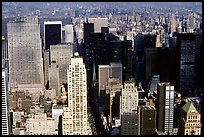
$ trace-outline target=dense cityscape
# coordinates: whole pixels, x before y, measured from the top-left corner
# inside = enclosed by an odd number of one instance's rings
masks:
[[[2,2],[2,135],[203,135],[201,114],[202,92],[204,88],[203,79],[203,57],[202,34],[202,2],[197,2]]]

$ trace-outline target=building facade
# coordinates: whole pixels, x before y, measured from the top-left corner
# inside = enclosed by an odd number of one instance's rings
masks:
[[[178,122],[178,135],[201,135],[201,113],[200,115],[194,106],[192,102],[188,102],[181,108],[180,115]]]
[[[122,113],[121,116],[121,135],[138,135],[138,114],[135,112],[129,112],[127,113]]]
[[[65,34],[65,43],[74,43],[74,29],[72,24],[68,24],[64,26]]]
[[[61,88],[60,83],[59,72],[59,68],[58,64],[54,61],[50,63],[52,64],[51,65],[48,70],[49,72],[49,89],[55,89],[56,91],[56,95],[59,96],[61,95]]]
[[[156,133],[156,108],[153,106],[140,106],[142,107],[138,107],[138,123],[139,135],[155,135]]]
[[[33,117],[27,119],[26,122],[26,131],[27,135],[58,135],[58,132],[55,125],[55,120],[56,119],[47,117],[46,113],[41,113],[43,114],[38,114],[33,116]]]
[[[133,79],[129,79],[131,80],[125,82],[122,90],[120,101],[121,101],[120,104],[120,113],[128,112],[132,112],[133,110],[137,110],[138,104],[138,96],[139,96],[138,94],[137,87],[134,80]]]
[[[171,134],[173,131],[173,124],[174,106],[174,86],[170,85],[170,83],[168,82],[164,82],[162,83],[158,83],[157,86],[157,99],[156,103],[157,111],[157,130],[162,132],[166,134]]]
[[[94,32],[96,33],[100,33],[101,31],[101,27],[108,27],[108,18],[88,18],[88,23],[94,23]]]
[[[86,72],[85,65],[83,62],[83,58],[79,56],[78,52],[75,52],[73,57],[71,59],[71,63],[67,71],[68,87],[68,106],[71,111],[72,121],[72,128],[66,130],[72,130],[70,131],[66,131],[68,132],[72,135],[88,135],[88,124],[87,105],[87,95]]]
[[[8,74],[7,69],[3,69],[2,72],[2,135],[10,135],[11,133],[10,117],[9,102],[9,97],[8,82]]]
[[[59,82],[61,86],[63,83],[67,83],[67,71],[68,67],[71,62],[71,58],[73,55],[73,48],[74,48],[73,44],[69,43],[65,43],[67,44],[63,44],[51,45],[50,48],[50,62],[55,61],[59,68]]]
[[[18,16],[15,20],[10,22],[7,24],[8,32],[8,40],[9,72],[9,76],[10,86],[11,88],[15,88],[19,86],[20,85],[24,85],[22,86],[29,89],[30,85],[35,85],[35,87],[39,88],[43,88],[44,84],[43,67],[41,39],[40,36],[40,26],[38,23],[38,18],[35,16]]]
[[[44,48],[45,50],[50,49],[50,45],[53,45],[60,44],[62,40],[62,21],[48,21],[44,22]]]

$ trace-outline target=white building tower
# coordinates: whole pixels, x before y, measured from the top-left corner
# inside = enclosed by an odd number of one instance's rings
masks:
[[[68,131],[63,131],[63,133],[68,133],[72,135],[88,135],[88,124],[87,105],[87,82],[85,65],[83,62],[83,58],[78,55],[77,51],[71,59],[71,64],[70,64],[67,72],[68,82],[68,106],[71,111],[72,122],[70,127],[73,127],[71,128],[67,128]]]

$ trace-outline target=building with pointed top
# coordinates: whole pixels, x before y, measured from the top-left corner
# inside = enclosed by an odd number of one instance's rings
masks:
[[[180,116],[178,120],[178,135],[201,135],[201,116],[198,112],[194,106],[192,102],[188,102],[181,108],[180,115]]]

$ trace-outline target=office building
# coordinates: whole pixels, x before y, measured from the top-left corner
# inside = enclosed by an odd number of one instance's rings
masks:
[[[24,111],[22,111],[24,110],[14,109],[12,113],[13,114],[12,117],[13,119],[12,120],[13,124],[12,125],[17,128],[20,128],[17,126],[20,126],[19,123],[21,124],[22,121],[23,123]]]
[[[153,106],[141,106],[139,107],[138,108],[138,123],[139,135],[156,135],[156,108]]]
[[[44,50],[43,55],[43,62],[44,76],[44,83],[47,90],[49,87],[49,71],[48,71],[50,63],[50,54],[49,50]]]
[[[188,102],[181,108],[180,112],[180,116],[178,120],[178,135],[201,135],[201,114],[199,113],[198,112],[194,106],[192,102]]]
[[[159,64],[158,63],[158,49],[154,47],[148,47],[150,48],[145,48],[144,56],[145,68],[145,80],[148,81],[150,80],[153,75],[157,75],[159,74],[158,69]]]
[[[3,69],[2,72],[2,135],[10,135],[11,133],[10,113],[9,106],[9,97],[8,82],[8,72],[7,72],[8,70],[7,69]]]
[[[3,35],[2,38],[2,68],[9,68],[9,64],[7,63],[9,63],[8,60],[8,42],[7,37],[6,39]]]
[[[160,75],[153,75],[152,78],[149,83],[149,94],[147,95],[152,94],[157,94],[157,85],[160,81]]]
[[[43,114],[34,114],[30,119],[29,117],[26,121],[26,131],[27,135],[58,135],[58,132],[55,125],[55,120],[56,119],[47,117],[46,113],[41,113]]]
[[[101,27],[108,27],[108,18],[88,18],[88,23],[94,23],[94,33],[101,33]]]
[[[112,123],[112,120],[115,119],[119,119],[120,115],[120,99],[122,87],[121,83],[119,78],[110,78],[109,77],[108,82],[106,89],[106,93],[105,96],[106,94],[104,101],[105,106],[104,113],[105,115],[109,115],[109,122]]]
[[[119,78],[120,83],[122,83],[122,64],[117,62],[111,62],[110,65],[110,77],[115,78]]]
[[[173,14],[171,15],[170,28],[171,36],[173,36],[173,33],[176,32],[177,26],[177,24],[175,14]]]
[[[50,61],[53,62],[51,61],[56,61],[57,66],[58,64],[59,70],[59,75],[60,85],[64,84],[62,83],[67,83],[67,71],[68,67],[71,62],[71,57],[73,56],[74,46],[72,43],[64,43],[66,44],[62,44],[52,45],[50,47]]]
[[[62,40],[62,21],[45,21],[44,24],[44,48],[45,50],[50,49],[50,45],[53,45],[60,44]]]
[[[68,81],[67,80],[68,86],[68,106],[71,111],[72,123],[72,128],[66,130],[71,130],[69,131],[65,131],[72,134],[73,135],[88,135],[88,124],[87,105],[87,85],[86,80],[87,77],[86,72],[85,65],[83,62],[83,58],[79,56],[78,52],[75,52],[73,57],[71,59],[71,63],[67,71],[67,75]]]
[[[136,84],[134,80],[135,79],[131,79],[128,81],[124,82],[124,87],[123,85],[120,101],[121,101],[120,104],[120,112],[121,114],[125,112],[131,112],[135,110],[137,110],[138,104],[138,95],[139,97]]]
[[[84,32],[83,30],[84,34],[84,44],[87,45],[89,44],[90,40],[90,33],[93,33],[94,31],[94,23],[84,23]]]
[[[10,22],[7,24],[8,32],[8,43],[9,65],[9,74],[10,88],[16,88],[20,86],[28,91],[30,87],[36,88],[37,92],[42,92],[42,89],[44,85],[43,67],[41,39],[40,36],[40,26],[38,23],[38,18],[35,16],[18,16],[15,20]]]
[[[130,112],[128,113],[122,113],[121,116],[121,135],[138,135],[138,114],[135,112]]]
[[[74,43],[74,29],[72,24],[68,24],[64,26],[65,34],[65,43]]]
[[[60,116],[62,116],[63,110],[63,106],[55,104],[53,104],[52,107],[52,118],[56,119],[55,120],[55,128],[58,129],[59,132],[59,127],[63,126],[61,125],[60,124]]]
[[[106,94],[106,87],[108,83],[108,79],[110,78],[110,66],[108,65],[99,65],[98,68],[99,68],[98,71],[99,76],[97,77],[99,77],[98,80],[99,85],[97,86],[99,86],[98,91],[99,111],[101,113],[103,111],[104,101]]]
[[[73,124],[73,119],[71,109],[70,107],[63,107],[62,118],[62,135],[73,135],[73,127],[74,129]]]
[[[61,88],[59,74],[59,67],[57,63],[53,61],[52,60],[51,65],[48,70],[49,72],[49,89],[55,89],[56,93],[57,96],[61,96]]]
[[[157,100],[155,105],[157,110],[157,130],[166,134],[171,134],[173,131],[173,123],[174,105],[174,86],[173,86],[168,82],[161,82],[163,83],[158,83],[157,88]]]
[[[99,112],[105,111],[104,110],[104,101],[106,94],[106,89],[107,89],[106,87],[108,86],[108,82],[109,78],[118,78],[120,84],[122,84],[122,64],[120,63],[115,62],[111,62],[110,65],[98,65],[98,79],[99,85],[98,83],[99,89],[98,87],[99,92],[98,90],[99,104]]]
[[[195,80],[196,76],[195,69],[195,59],[196,53],[195,55],[196,49],[196,35],[192,33],[180,33],[182,34],[177,34],[177,40],[176,47],[174,53],[175,70],[176,77],[174,77],[175,87],[177,91],[184,94],[193,93],[195,86]]]

